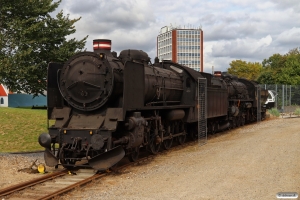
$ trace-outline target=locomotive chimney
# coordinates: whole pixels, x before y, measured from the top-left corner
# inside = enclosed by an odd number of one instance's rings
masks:
[[[97,39],[93,40],[93,49],[95,53],[110,53],[111,49],[111,40],[105,39]]]
[[[223,76],[222,75],[221,71],[214,71],[214,76],[219,77]]]

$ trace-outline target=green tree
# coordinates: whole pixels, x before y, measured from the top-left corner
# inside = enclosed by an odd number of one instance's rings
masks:
[[[37,95],[42,94],[46,88],[46,82],[47,66],[49,62],[64,62],[72,55],[77,52],[83,50],[85,45],[87,36],[80,40],[72,39],[67,40],[66,36],[73,34],[76,31],[74,25],[80,18],[74,19],[69,19],[69,15],[65,16],[61,10],[54,18],[50,15],[60,4],[61,0],[53,3],[52,0],[28,0],[24,1],[12,0],[0,0],[0,82],[6,85],[10,90],[18,92],[21,91]]]
[[[256,62],[248,62],[240,60],[234,60],[229,64],[230,66],[230,68],[228,68],[228,73],[235,75],[240,78],[245,78],[247,79],[256,81],[262,69],[262,65],[260,63]]]
[[[267,59],[266,59],[262,62],[263,66],[262,72],[258,78],[258,82],[262,83],[263,84],[280,84],[295,85],[299,85],[300,83],[300,52],[299,48],[297,48],[290,50],[286,55],[274,54]]]
[[[281,65],[282,67],[285,61],[285,57],[279,54],[273,54],[273,55],[268,58],[269,59],[264,59],[262,63],[263,68],[257,80],[259,83],[268,84],[272,84],[279,83],[277,74],[280,74],[281,72]]]

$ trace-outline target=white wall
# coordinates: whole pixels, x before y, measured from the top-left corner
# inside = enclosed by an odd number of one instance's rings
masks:
[[[8,97],[6,96],[0,96],[0,107],[8,107]],[[3,103],[2,105],[2,101],[3,99]]]

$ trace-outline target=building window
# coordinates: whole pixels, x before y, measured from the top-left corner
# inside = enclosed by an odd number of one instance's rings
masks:
[[[4,104],[4,99],[2,98],[1,97],[0,104]]]

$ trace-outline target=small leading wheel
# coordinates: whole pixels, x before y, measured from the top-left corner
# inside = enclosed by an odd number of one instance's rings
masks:
[[[74,168],[74,166],[76,162],[76,160],[74,159],[69,159],[72,157],[72,153],[68,152],[65,152],[65,151],[61,149],[59,153],[59,157],[60,161],[64,168],[70,169]]]
[[[140,146],[133,148],[132,151],[129,156],[129,160],[132,162],[134,162],[138,160],[140,148],[138,147]]]

